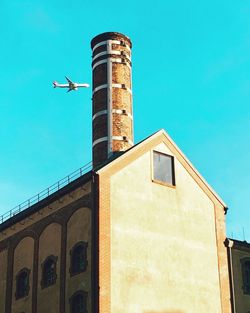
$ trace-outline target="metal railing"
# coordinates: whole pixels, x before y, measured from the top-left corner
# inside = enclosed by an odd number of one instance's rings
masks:
[[[39,202],[68,184],[73,181],[82,176],[90,170],[92,169],[92,162],[89,162],[82,167],[65,177],[52,185],[34,196],[15,207],[9,211],[0,216],[0,224],[24,210]]]

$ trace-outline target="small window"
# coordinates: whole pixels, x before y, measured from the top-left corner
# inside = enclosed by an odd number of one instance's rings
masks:
[[[19,299],[24,297],[28,295],[29,291],[29,278],[30,270],[24,268],[17,274],[16,281],[16,299]]]
[[[174,159],[172,156],[155,151],[153,151],[153,180],[157,182],[163,183],[169,185],[175,186],[174,167]]]
[[[79,242],[72,248],[71,253],[71,264],[70,271],[71,275],[74,275],[85,271],[87,267],[88,262],[87,261],[87,246],[88,246],[86,242]]]
[[[70,312],[73,313],[87,313],[87,293],[83,291],[77,291],[70,299]]]
[[[55,284],[57,276],[56,273],[56,267],[57,257],[53,256],[49,256],[44,262],[42,265],[42,279],[41,284],[42,288],[45,288],[54,284]]]
[[[250,294],[250,258],[243,258],[245,259],[241,259],[242,271],[243,289],[244,293],[246,294]]]

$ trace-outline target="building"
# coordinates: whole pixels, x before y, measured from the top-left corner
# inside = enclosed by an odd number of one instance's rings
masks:
[[[232,312],[246,313],[250,313],[250,244],[245,241],[241,241],[233,239],[227,239],[226,244],[228,251],[229,269],[231,286]]]
[[[42,313],[46,312],[69,313],[97,312],[106,313],[231,313],[228,250],[224,243],[226,238],[225,225],[226,205],[205,181],[164,130],[159,131],[137,144],[133,144],[133,123],[131,77],[131,40],[120,33],[105,33],[93,38],[91,45],[93,52],[93,168],[85,173],[82,169],[75,173],[75,180],[70,176],[38,196],[33,204],[33,199],[10,213],[9,218],[2,217],[0,228],[0,313]]]

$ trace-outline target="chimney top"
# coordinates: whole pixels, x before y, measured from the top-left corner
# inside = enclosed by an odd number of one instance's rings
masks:
[[[98,43],[102,41],[111,40],[120,40],[121,38],[122,37],[127,44],[128,44],[131,49],[132,47],[132,43],[129,37],[125,36],[125,35],[118,32],[105,32],[103,33],[98,35],[94,37],[91,41],[91,48],[93,49],[94,46]]]

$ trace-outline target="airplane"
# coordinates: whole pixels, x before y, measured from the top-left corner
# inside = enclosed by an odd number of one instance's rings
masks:
[[[73,90],[78,90],[79,87],[83,87],[88,88],[89,86],[89,84],[81,84],[72,82],[66,75],[65,77],[68,82],[68,84],[59,84],[58,82],[54,81],[53,84],[54,88],[58,88],[56,87],[63,88],[68,88],[68,91],[66,92],[69,92]]]

